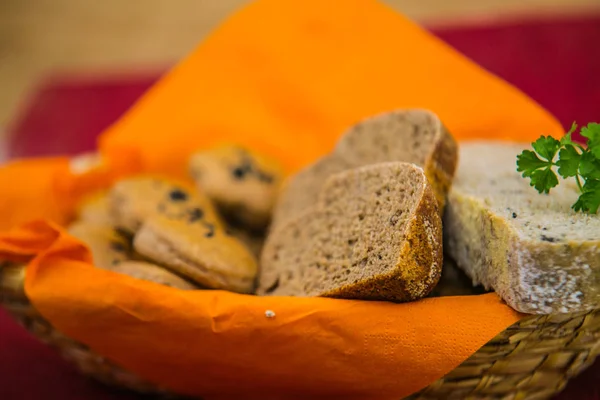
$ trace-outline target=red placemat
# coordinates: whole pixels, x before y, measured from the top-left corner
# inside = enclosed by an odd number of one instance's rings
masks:
[[[600,120],[600,53],[597,49],[600,42],[600,14],[557,21],[526,21],[509,24],[480,27],[435,29],[434,33],[486,68],[514,84],[547,108],[567,127],[575,120],[582,124]],[[42,83],[37,91],[11,127],[8,154],[13,157],[71,154],[92,150],[97,135],[120,116],[161,74],[146,74],[115,77],[55,77]],[[34,339],[0,310],[0,400],[53,398],[60,399],[137,399],[143,396],[113,390],[82,377],[69,365],[62,361],[56,353]],[[556,399],[600,400],[600,360],[571,382]]]

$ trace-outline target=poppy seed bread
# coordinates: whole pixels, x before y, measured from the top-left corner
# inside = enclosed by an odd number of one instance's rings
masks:
[[[295,296],[319,296],[351,299],[384,300],[400,302],[415,300],[426,296],[438,282],[442,266],[442,242],[441,217],[433,190],[421,168],[411,163],[390,162],[376,164],[349,170],[333,175],[324,184],[317,203],[298,218],[288,222],[276,234],[268,236],[262,255],[259,294]]]
[[[559,181],[559,185],[552,189],[548,195],[539,194],[517,170],[517,155],[531,146],[526,144],[485,141],[460,143],[460,161],[444,215],[445,250],[470,277],[474,283],[493,289],[513,308],[521,312],[535,314],[568,313],[597,308],[600,301],[600,216],[572,211],[571,206],[579,195],[573,179]]]
[[[451,184],[455,171],[457,160],[457,144],[436,114],[426,110],[416,109],[408,109],[383,113],[363,120],[353,126],[343,134],[332,152],[287,179],[275,207],[271,231],[276,231],[286,220],[295,218],[317,201],[316,197],[327,178],[336,173],[349,169],[377,163],[395,161],[413,163],[422,167],[430,183],[442,211],[444,206],[446,194]]]

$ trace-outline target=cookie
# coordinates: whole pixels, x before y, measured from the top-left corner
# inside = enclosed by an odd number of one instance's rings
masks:
[[[76,216],[77,220],[88,223],[101,225],[112,226],[116,223],[111,215],[109,199],[107,193],[103,192],[98,192],[87,197],[81,202],[76,210]]]
[[[233,237],[237,239],[247,247],[257,259],[259,258],[263,247],[264,246],[265,236],[264,234],[255,232],[233,225],[228,225],[227,228],[228,233]]]
[[[194,284],[174,273],[160,266],[151,263],[140,261],[124,261],[111,267],[112,271],[133,277],[137,279],[148,281],[183,290],[191,290],[200,289],[200,286]]]
[[[117,182],[111,189],[109,193],[109,202],[112,215],[118,227],[130,233],[135,233],[146,219],[156,216],[163,216],[169,218],[190,221],[205,220],[214,225],[222,226],[222,223],[214,207],[208,198],[197,192],[193,186],[181,181],[155,176],[136,176]]]
[[[151,260],[167,267],[174,272],[208,288],[226,290],[242,293],[253,293],[255,279],[257,272],[257,263],[255,258],[247,247],[220,227],[214,225],[206,220],[191,221],[157,216],[146,220],[136,234],[134,240],[134,247],[137,252]]]
[[[122,234],[112,226],[95,224],[91,224],[84,221],[76,221],[67,228],[68,233],[85,243],[91,251],[94,265],[100,268],[109,269],[115,265],[132,258],[133,257],[131,244],[127,237]]]
[[[268,225],[277,194],[278,188],[283,178],[284,173],[282,168],[277,162],[262,155],[239,146],[229,145],[224,145],[193,154],[189,161],[189,171],[199,188],[207,194],[227,219],[238,222],[251,229],[263,229]]]

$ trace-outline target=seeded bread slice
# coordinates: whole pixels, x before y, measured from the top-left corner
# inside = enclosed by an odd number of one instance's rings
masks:
[[[385,300],[400,302],[415,300],[426,296],[438,282],[442,265],[442,242],[441,219],[434,193],[422,169],[412,163],[382,163],[350,170],[334,175],[324,184],[317,204],[298,218],[288,222],[277,234],[268,236],[262,256],[262,269],[258,294],[297,296],[319,296],[352,299]]]
[[[600,303],[600,216],[574,212],[571,207],[578,197],[576,185],[570,180],[563,180],[546,195],[539,194],[516,170],[516,157],[523,149],[531,147],[525,144],[483,141],[461,143],[459,168],[449,195],[444,220],[445,250],[471,278],[473,282],[495,290],[511,307],[521,312],[535,314],[568,313],[597,308]]]
[[[349,169],[376,163],[396,161],[413,163],[423,168],[439,203],[441,212],[444,206],[446,194],[451,184],[455,171],[457,160],[457,144],[436,114],[426,110],[416,109],[409,109],[383,113],[366,119],[353,126],[344,133],[332,153],[327,155],[289,178],[281,192],[275,208],[271,231],[275,231],[287,220],[295,218],[315,203],[323,184],[331,175]]]

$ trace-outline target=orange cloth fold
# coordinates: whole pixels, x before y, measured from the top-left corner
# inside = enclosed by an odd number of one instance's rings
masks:
[[[310,298],[256,297],[217,291],[181,291],[90,267],[88,250],[54,224],[34,221],[0,237],[0,253],[9,250],[23,254],[31,252],[30,242],[13,243],[12,237],[28,237],[36,243],[44,243],[44,248],[34,247],[37,255],[29,265],[26,280],[26,292],[40,312],[60,330],[130,370],[184,394],[203,396],[208,399],[235,398],[261,399],[342,397],[372,399],[400,398],[432,382],[453,368],[506,326],[518,320],[518,315],[501,303],[495,293],[482,296],[437,298],[407,304]],[[271,319],[265,315],[268,309],[276,314]]]
[[[338,395],[346,398],[397,399],[417,391],[446,374],[502,330],[522,317],[502,303],[495,294],[429,299],[407,304],[308,298],[255,297],[217,291],[183,292],[93,268],[87,247],[65,233],[64,227],[81,195],[108,186],[119,177],[137,172],[158,172],[184,176],[187,156],[195,149],[222,142],[237,142],[279,158],[291,173],[327,152],[347,127],[365,117],[388,110],[409,107],[428,108],[438,113],[457,139],[490,138],[506,140],[532,140],[541,134],[559,135],[563,130],[554,118],[519,91],[485,71],[381,3],[369,0],[326,2],[314,0],[257,0],[240,10],[214,31],[194,52],[171,71],[100,138],[99,147],[106,164],[83,176],[70,172],[66,159],[19,161],[0,168],[0,187],[8,188],[0,199],[3,218],[0,222],[0,257],[16,260],[31,259],[26,278],[26,293],[38,310],[58,329],[140,376],[180,393],[211,398],[314,398]],[[275,318],[266,318],[267,309],[275,312]]]

